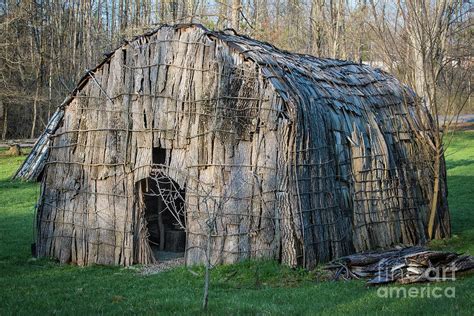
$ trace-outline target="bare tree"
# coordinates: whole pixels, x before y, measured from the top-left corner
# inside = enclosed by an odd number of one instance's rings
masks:
[[[231,25],[234,30],[239,31],[240,25],[241,4],[241,1],[239,0],[232,0],[232,6]]]
[[[441,83],[456,74],[458,80],[465,81],[471,73],[470,69],[466,71],[462,67],[471,68],[470,64],[455,66],[452,62],[458,62],[459,58],[451,56],[448,49],[455,51],[459,49],[465,51],[464,45],[455,47],[461,43],[451,40],[460,34],[458,25],[466,11],[463,7],[463,1],[451,0],[432,0],[409,1],[398,0],[395,4],[386,1],[379,3],[371,0],[372,27],[377,38],[376,43],[385,60],[391,67],[394,72],[413,86],[431,113],[434,121],[434,132],[433,139],[423,137],[430,145],[432,150],[434,178],[433,183],[432,203],[430,209],[428,228],[428,237],[433,238],[435,223],[439,201],[441,165],[445,148],[443,140],[446,131],[454,121],[444,121],[445,132],[441,129],[443,125],[440,119],[442,109],[450,108],[451,117],[457,117],[465,105],[470,95],[470,91],[459,91],[463,86],[452,84],[445,84],[443,90]],[[458,96],[455,101],[451,98],[443,98],[443,94],[454,95]]]

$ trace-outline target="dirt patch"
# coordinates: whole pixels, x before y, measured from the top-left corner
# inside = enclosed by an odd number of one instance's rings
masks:
[[[181,258],[178,258],[162,261],[152,265],[148,265],[143,268],[141,272],[142,275],[152,275],[166,271],[167,271],[176,267],[183,266],[184,264],[184,257],[179,257]]]

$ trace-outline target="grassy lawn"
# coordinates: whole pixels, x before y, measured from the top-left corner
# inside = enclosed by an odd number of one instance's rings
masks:
[[[200,313],[203,281],[203,267],[193,268],[193,274],[183,267],[151,276],[141,276],[136,268],[102,267],[98,266],[85,268],[63,265],[45,259],[35,260],[30,257],[30,245],[33,239],[33,227],[34,207],[39,191],[38,184],[10,182],[9,178],[24,158],[2,157],[0,152],[0,285],[0,315],[17,314],[93,314],[112,313],[181,314]],[[372,313],[421,314],[474,314],[474,275],[459,277],[457,281],[429,285],[429,287],[455,287],[455,298],[382,298],[377,296],[377,288],[366,286],[363,281],[337,282],[321,281],[319,273],[288,269],[273,262],[244,262],[239,264],[219,267],[212,271],[209,313],[214,314],[349,314]],[[474,131],[457,133],[450,146],[447,156],[450,207],[452,216],[453,238],[433,243],[433,248],[446,249],[474,253]],[[420,289],[428,285],[415,285]]]

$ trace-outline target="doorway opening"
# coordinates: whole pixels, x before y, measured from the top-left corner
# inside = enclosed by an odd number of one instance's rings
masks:
[[[142,190],[144,199],[145,213],[145,218],[147,223],[148,235],[148,241],[154,256],[157,261],[164,261],[184,257],[186,243],[185,190],[178,185],[179,184],[163,172],[164,167],[165,150],[160,148],[153,148],[153,167],[149,177],[142,181]]]

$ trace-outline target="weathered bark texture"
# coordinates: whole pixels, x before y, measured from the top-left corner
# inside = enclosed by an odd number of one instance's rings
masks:
[[[17,177],[34,178],[43,170],[41,197],[38,206],[37,255],[57,257],[60,261],[83,265],[96,263],[126,265],[152,262],[145,216],[141,180],[148,178],[153,169],[164,173],[186,190],[186,263],[191,264],[205,262],[209,230],[211,263],[229,263],[248,258],[277,258],[287,265],[312,267],[318,262],[359,251],[396,245],[424,243],[433,181],[431,141],[431,122],[426,111],[418,104],[412,91],[387,74],[364,65],[283,52],[268,44],[233,34],[209,31],[197,25],[182,25],[174,27],[165,26],[124,45],[108,56],[106,60],[83,78],[73,94],[58,111]],[[449,219],[444,181],[440,181],[439,207],[436,231],[438,237],[449,235]],[[153,162],[153,147],[166,150],[165,163]]]

